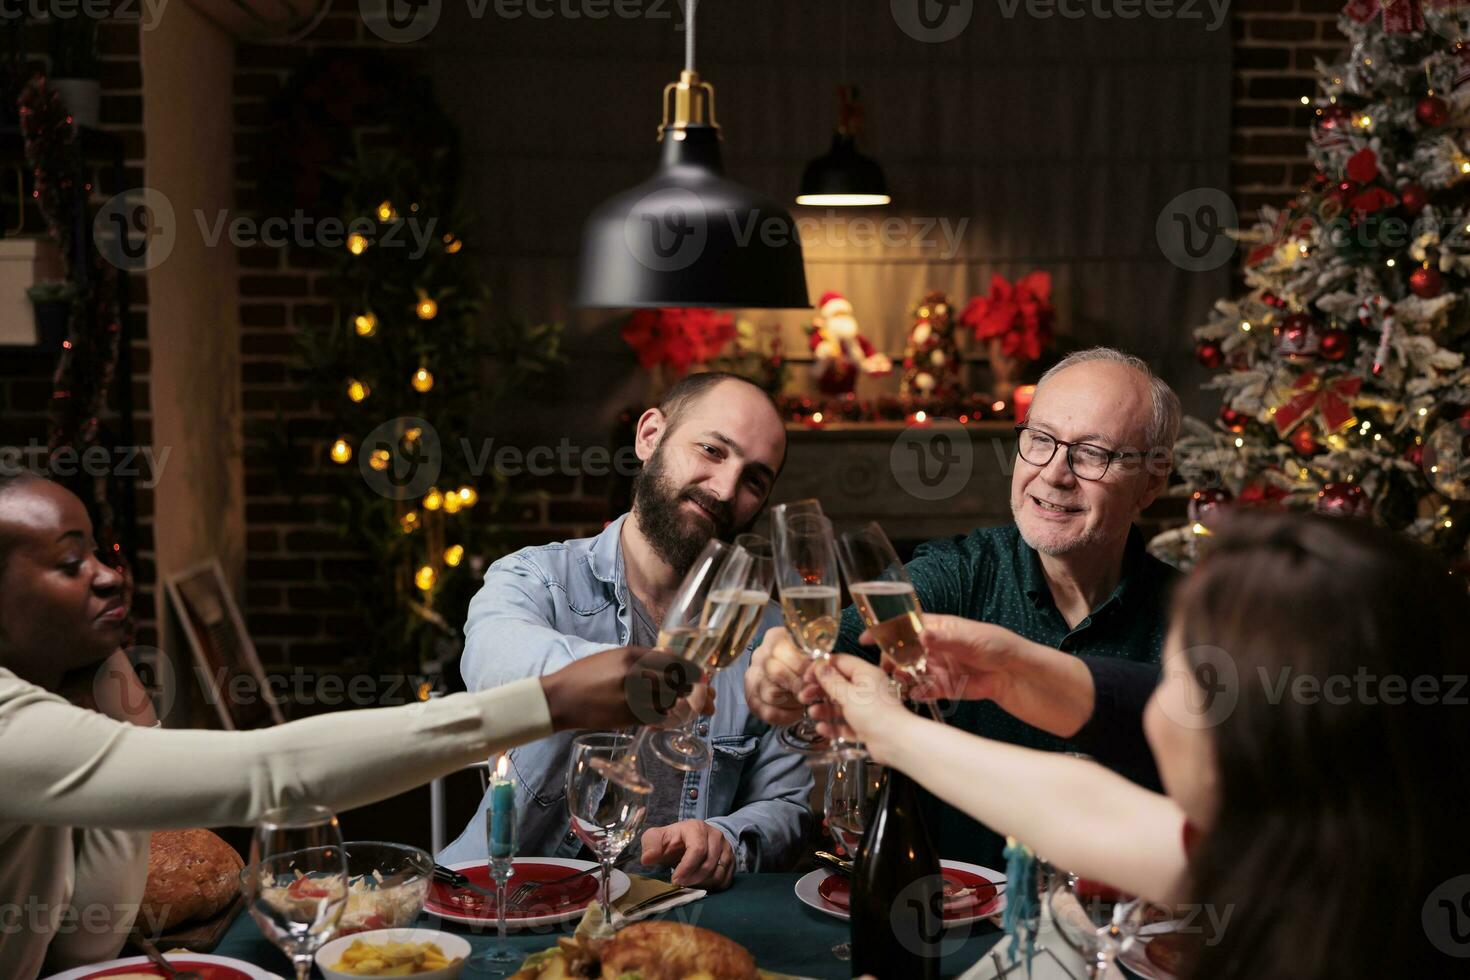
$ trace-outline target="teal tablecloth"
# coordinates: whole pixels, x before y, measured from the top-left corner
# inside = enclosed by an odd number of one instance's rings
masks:
[[[667,913],[664,917],[714,930],[744,944],[764,970],[814,978],[849,978],[850,964],[835,959],[830,947],[848,939],[848,924],[804,905],[794,894],[795,874],[740,875],[731,889]],[[285,957],[263,937],[249,916],[240,916],[215,951],[218,955],[232,956],[285,975],[290,971]],[[942,975],[955,976],[967,969],[1002,936],[989,922],[951,930],[946,936]],[[551,945],[557,935],[569,934],[575,923],[569,923],[560,931],[510,934],[509,943],[526,954]],[[425,915],[419,925],[451,931],[468,939],[477,950],[495,941],[494,931],[481,933]],[[463,977],[491,976],[466,970]]]

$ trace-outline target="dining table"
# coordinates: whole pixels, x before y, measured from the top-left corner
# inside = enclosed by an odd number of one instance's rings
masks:
[[[757,873],[737,875],[731,888],[669,911],[659,917],[702,927],[729,937],[749,950],[763,971],[824,980],[852,977],[851,964],[836,957],[832,946],[849,940],[849,923],[805,905],[795,894],[798,873]],[[949,929],[941,941],[941,976],[959,976],[981,959],[1005,935],[986,919]],[[265,938],[249,915],[239,916],[213,952],[242,960],[277,973],[289,972],[285,956]],[[557,937],[571,935],[576,920],[559,925],[509,933],[508,942],[517,952],[527,955],[554,944]],[[424,912],[416,925],[462,935],[477,952],[498,942],[494,928],[480,929],[449,922]],[[470,968],[462,975],[467,978],[493,976]]]

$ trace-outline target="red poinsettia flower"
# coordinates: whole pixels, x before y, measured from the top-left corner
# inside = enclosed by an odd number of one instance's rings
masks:
[[[675,374],[683,375],[695,364],[715,356],[735,335],[733,316],[706,309],[663,308],[638,310],[630,316],[621,331],[622,338],[636,351],[641,367],[648,368],[661,364],[670,367]]]
[[[1050,341],[1055,314],[1050,302],[1051,278],[1048,272],[1037,270],[1025,275],[1013,285],[997,274],[993,276],[989,295],[972,298],[961,316],[961,322],[970,327],[976,340],[1000,339],[1002,352],[1007,356],[1035,360]]]

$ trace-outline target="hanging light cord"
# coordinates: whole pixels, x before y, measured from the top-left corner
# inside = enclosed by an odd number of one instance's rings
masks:
[[[684,0],[685,8],[685,69],[692,72],[695,70],[695,54],[696,38],[695,23],[698,0]]]

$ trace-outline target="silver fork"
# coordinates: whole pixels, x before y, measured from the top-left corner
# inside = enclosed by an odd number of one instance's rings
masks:
[[[166,976],[175,980],[202,980],[201,975],[193,971],[181,971],[174,968],[163,956],[154,943],[140,933],[135,933],[135,941],[144,951],[152,963],[160,968]]]
[[[600,873],[602,869],[600,864],[594,867],[562,877],[546,881],[529,880],[523,883],[510,893],[507,900],[507,909],[514,909],[523,905],[537,889],[554,884],[562,884],[583,877]],[[632,852],[624,852],[614,863],[614,869],[626,864],[632,859]]]

